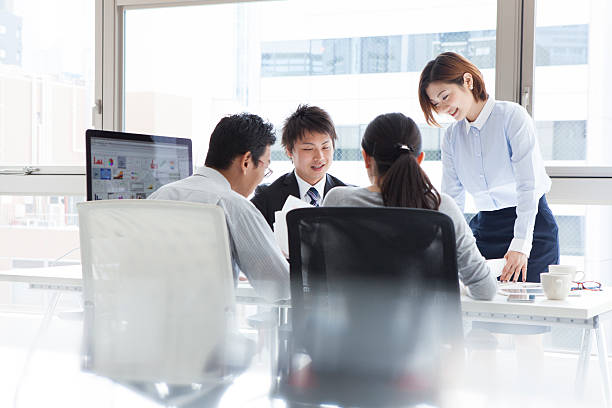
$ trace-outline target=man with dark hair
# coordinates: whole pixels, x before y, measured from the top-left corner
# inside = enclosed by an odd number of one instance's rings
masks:
[[[292,195],[314,206],[319,206],[322,202],[324,195],[333,187],[345,185],[342,181],[326,173],[333,162],[333,154],[337,137],[334,125],[328,113],[317,106],[300,105],[292,115],[284,121],[282,139],[282,145],[295,167],[294,171],[283,175],[270,185],[262,185],[258,186],[251,201],[261,212],[272,229],[275,218],[275,212],[281,210],[288,196]]]
[[[209,147],[204,167],[198,168],[192,176],[163,186],[151,195],[149,199],[159,199],[198,202],[218,205],[224,210],[229,234],[235,280],[241,270],[248,278],[250,283],[260,295],[270,300],[288,299],[290,295],[289,288],[289,271],[288,264],[276,243],[273,235],[261,214],[246,198],[270,171],[268,167],[270,163],[270,146],[276,141],[271,124],[264,122],[259,116],[245,113],[226,117],[219,122],[211,135]]]

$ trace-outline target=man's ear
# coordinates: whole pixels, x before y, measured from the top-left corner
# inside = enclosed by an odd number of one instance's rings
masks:
[[[286,147],[285,150],[286,155],[290,158],[291,161],[293,161],[293,156],[292,151],[288,148],[290,147]]]
[[[252,162],[252,155],[250,151],[249,151],[240,156],[240,169],[243,174],[246,174],[247,169],[248,171],[249,166]]]

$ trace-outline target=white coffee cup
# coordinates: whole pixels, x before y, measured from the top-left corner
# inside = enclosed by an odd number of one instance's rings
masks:
[[[577,271],[575,265],[549,265],[548,268],[549,273],[556,274],[566,274],[570,275],[570,280],[572,281],[583,280],[586,274],[582,271]]]
[[[570,274],[566,273],[556,274],[558,273],[541,273],[540,278],[542,285],[543,290],[548,299],[553,300],[562,300],[566,298],[569,294],[571,285],[571,279]]]

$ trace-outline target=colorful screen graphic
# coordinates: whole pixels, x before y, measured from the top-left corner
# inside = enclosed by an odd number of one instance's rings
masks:
[[[143,199],[163,185],[192,175],[191,140],[185,139],[93,130],[88,130],[86,136],[87,158],[88,156],[87,173],[88,200],[119,199]]]

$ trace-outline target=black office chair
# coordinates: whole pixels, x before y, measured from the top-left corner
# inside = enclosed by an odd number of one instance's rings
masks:
[[[454,228],[451,218],[437,211],[401,208],[336,208],[296,209],[287,215],[289,241],[292,307],[292,332],[287,342],[286,357],[279,360],[279,393],[290,402],[305,404],[334,404],[344,406],[404,406],[412,403],[435,402],[446,350],[461,350],[462,334]]]

